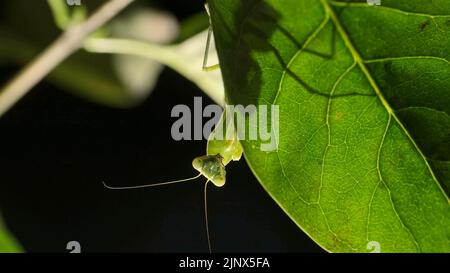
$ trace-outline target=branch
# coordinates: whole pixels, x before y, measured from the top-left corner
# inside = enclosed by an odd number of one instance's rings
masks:
[[[93,15],[84,22],[70,27],[43,52],[39,55],[27,66],[20,72],[5,86],[0,94],[0,116],[6,112],[32,88],[68,57],[79,49],[80,49],[84,41],[90,34],[110,20],[122,10],[135,0],[111,0],[98,9]]]

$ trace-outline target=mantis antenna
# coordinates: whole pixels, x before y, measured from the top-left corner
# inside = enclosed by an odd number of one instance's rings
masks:
[[[120,190],[137,189],[150,187],[167,185],[172,184],[188,181],[194,180],[203,175],[201,173],[196,176],[189,178],[177,180],[170,181],[152,184],[141,185],[135,186],[115,187],[114,187],[107,185],[103,180],[103,184],[107,189],[114,190]]]
[[[205,182],[204,189],[204,206],[205,224],[207,237],[208,247],[209,253],[212,253],[211,242],[210,238],[209,225],[208,217],[207,200],[207,187],[209,180]]]

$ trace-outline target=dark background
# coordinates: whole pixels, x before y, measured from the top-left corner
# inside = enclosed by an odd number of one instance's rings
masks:
[[[170,117],[172,106],[179,104],[193,105],[193,96],[204,96],[204,105],[212,103],[200,90],[187,80],[169,69],[165,69],[154,91],[144,103],[132,109],[122,110],[99,106],[70,95],[45,81],[37,86],[9,112],[0,119],[0,208],[10,229],[28,252],[64,252],[68,241],[80,241],[83,252],[208,252],[203,210],[203,179],[181,184],[143,190],[109,191],[102,186],[102,179],[113,185],[132,185],[156,182],[193,176],[195,172],[191,166],[192,159],[205,153],[206,141],[173,141],[170,134],[171,125],[176,120]],[[320,248],[299,229],[282,211],[263,189],[251,172],[245,160],[227,165],[227,184],[222,188],[209,187],[208,201],[211,239],[214,252],[323,252]],[[180,21],[203,10],[203,1],[181,0],[164,1],[151,1],[159,8],[174,13]],[[0,69],[0,82],[4,83],[17,72],[18,66],[4,64]],[[2,9],[10,2],[2,0],[0,5]],[[1,13],[3,18],[10,15]]]

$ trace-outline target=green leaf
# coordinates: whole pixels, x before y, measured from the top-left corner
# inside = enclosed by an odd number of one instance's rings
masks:
[[[396,0],[382,0],[382,6],[368,6],[365,1],[289,0],[210,0],[209,4],[215,36],[228,102],[232,104],[280,105],[278,151],[264,152],[259,149],[260,141],[242,140],[245,157],[256,176],[267,191],[294,222],[326,250],[334,252],[368,252],[372,241],[379,243],[381,252],[450,252],[450,210],[449,201],[440,183],[448,185],[449,162],[450,58],[450,1]]]
[[[22,247],[20,245],[12,235],[7,229],[3,222],[1,215],[0,216],[0,253],[19,253],[24,251]]]

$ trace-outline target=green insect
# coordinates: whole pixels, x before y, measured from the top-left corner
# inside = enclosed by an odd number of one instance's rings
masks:
[[[103,182],[105,187],[112,190],[121,190],[136,189],[166,185],[195,180],[203,175],[207,180],[204,189],[204,197],[205,219],[209,252],[212,253],[209,231],[207,207],[207,186],[209,182],[218,187],[224,186],[226,181],[226,173],[225,166],[232,161],[237,161],[241,158],[243,151],[242,147],[238,139],[234,124],[233,113],[228,113],[224,110],[214,130],[210,135],[207,144],[207,148],[206,155],[196,157],[192,162],[192,167],[200,173],[196,176],[189,178],[164,182],[144,185],[121,187],[112,187]],[[207,66],[209,50],[212,36],[211,22],[209,27],[202,70],[207,71],[211,71],[219,68],[219,65]],[[205,8],[209,15],[208,7],[206,3]]]
[[[242,147],[237,137],[237,134],[233,124],[226,124],[227,111],[224,111],[215,129],[211,134],[207,143],[207,154],[202,156],[196,157],[192,162],[192,167],[200,173],[193,177],[184,179],[144,185],[121,187],[112,187],[103,182],[105,187],[112,190],[123,190],[145,188],[172,184],[194,180],[202,176],[204,176],[207,180],[204,189],[204,206],[206,233],[207,231],[208,248],[210,253],[212,252],[209,231],[207,204],[207,186],[209,182],[218,187],[224,186],[226,181],[226,173],[225,166],[232,161],[237,161],[241,158],[243,151]],[[225,134],[221,139],[216,137],[223,132],[222,127],[226,125]]]

